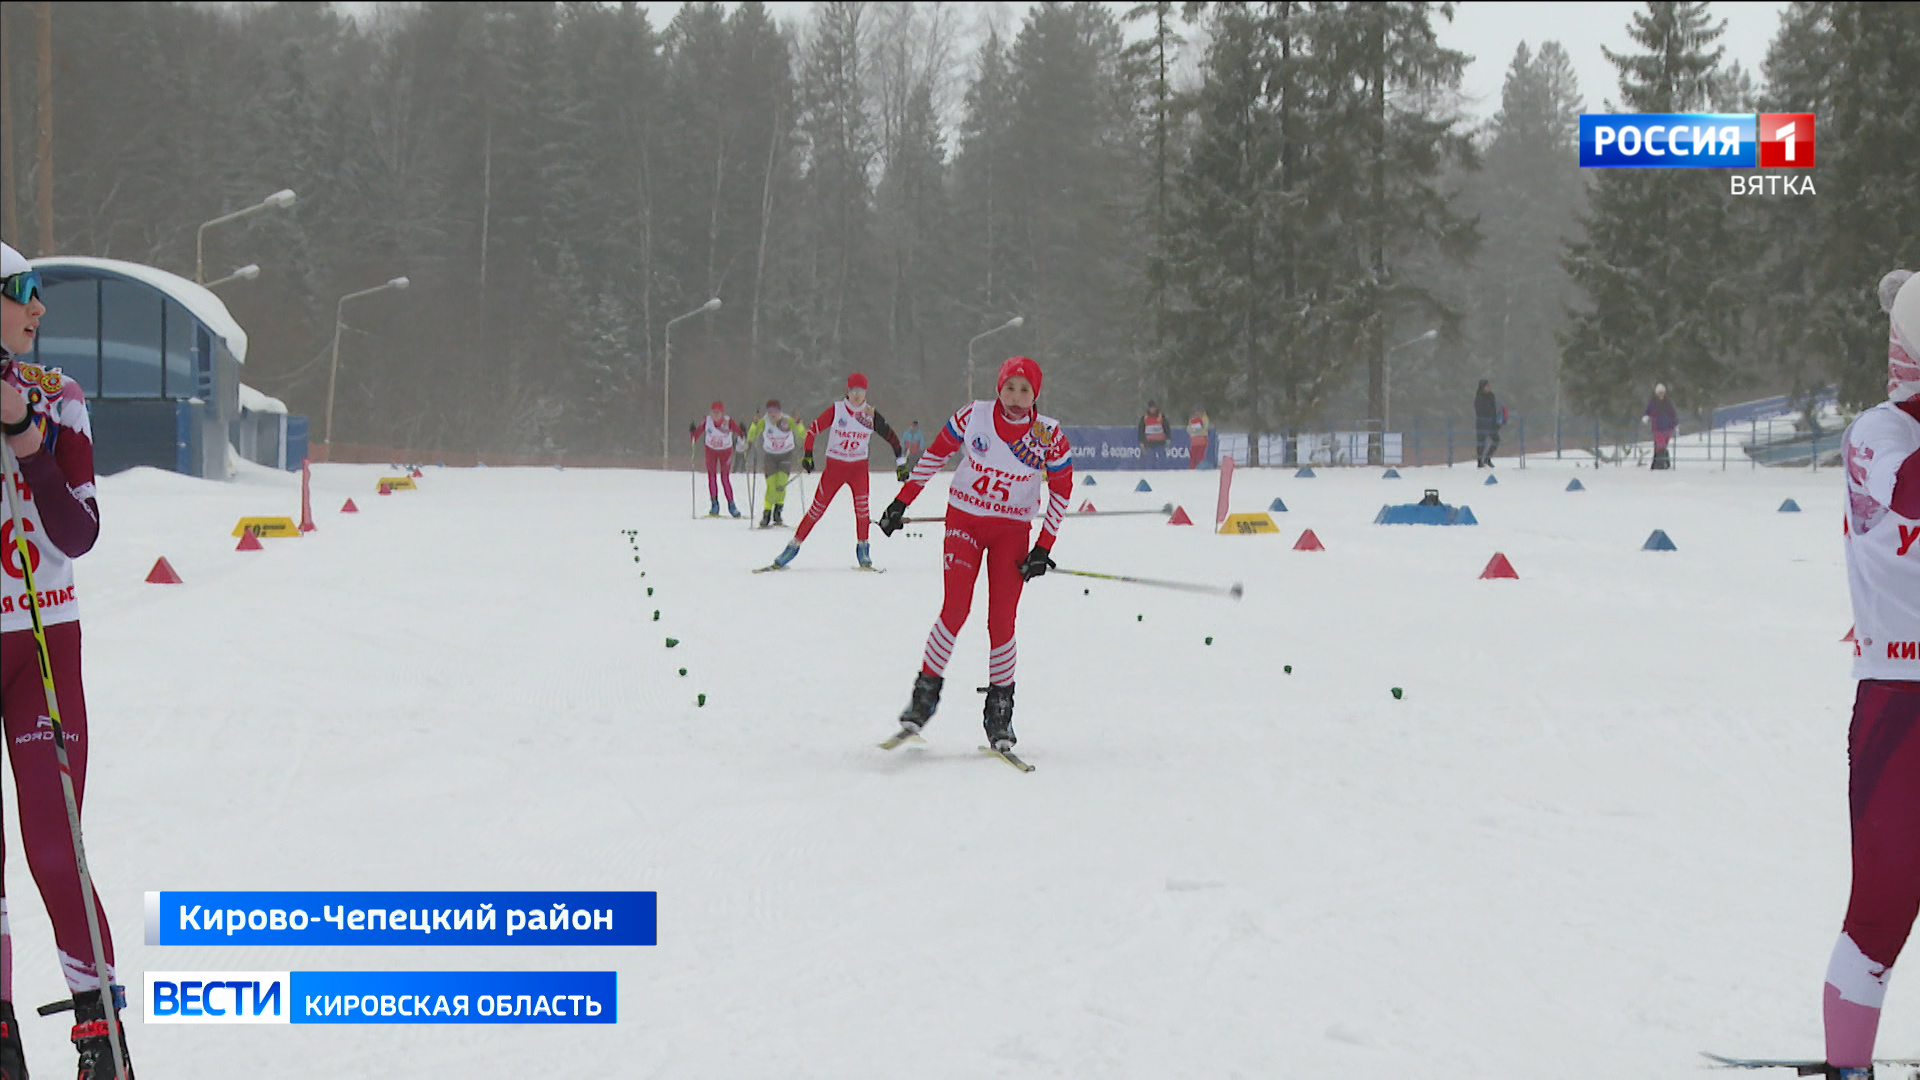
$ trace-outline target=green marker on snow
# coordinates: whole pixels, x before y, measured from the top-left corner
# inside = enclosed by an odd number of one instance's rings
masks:
[[[1393,687],[1391,690],[1392,696],[1397,700],[1402,699],[1403,693],[1403,689],[1400,687]]]
[[[660,611],[656,609],[653,613],[653,621],[660,621]]]
[[[665,639],[665,644],[667,648],[674,648],[680,643],[678,639],[670,637]]]
[[[706,695],[702,693],[697,696],[697,707],[703,707],[706,703]]]
[[[654,587],[647,587],[647,595],[650,597],[654,595]]]
[[[683,677],[687,674],[687,669],[683,667],[683,668],[678,669],[678,674]]]
[[[1140,614],[1136,614],[1136,622],[1143,622],[1144,617]]]
[[[1213,637],[1209,636],[1205,638],[1206,645],[1210,646],[1213,642]]]
[[[1286,674],[1291,674],[1293,670],[1291,664],[1283,666],[1283,672]]]

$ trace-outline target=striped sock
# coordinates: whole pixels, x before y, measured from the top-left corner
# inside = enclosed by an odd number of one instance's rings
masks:
[[[989,660],[989,683],[996,686],[1011,686],[1015,680],[1016,656],[1017,652],[1014,638],[1009,638],[1006,642],[992,649]]]
[[[923,657],[923,670],[935,677],[943,677],[945,668],[950,659],[955,639],[953,634],[937,618],[929,634]]]

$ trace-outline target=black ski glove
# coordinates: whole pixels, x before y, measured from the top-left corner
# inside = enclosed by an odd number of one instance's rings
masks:
[[[1050,558],[1050,549],[1041,545],[1035,545],[1021,565],[1021,575],[1024,581],[1030,581],[1045,574],[1049,569],[1056,568],[1057,564]]]
[[[804,453],[802,460],[803,469],[809,474],[814,471],[814,463],[811,451]]]
[[[908,506],[905,503],[896,497],[888,506],[877,521],[878,526],[884,535],[889,536],[903,527],[904,523],[903,519]]]

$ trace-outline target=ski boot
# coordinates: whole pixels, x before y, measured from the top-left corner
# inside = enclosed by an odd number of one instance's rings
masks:
[[[71,1039],[78,1053],[78,1080],[114,1080],[116,1072],[105,1009],[98,989],[74,993],[73,1004],[76,1022],[72,1030]],[[120,1073],[120,1080],[134,1080],[129,1052],[124,1058],[125,1068]],[[126,1025],[122,1020],[118,1025],[121,1049],[126,1052]],[[119,1020],[121,988],[115,986],[115,1018]]]
[[[909,705],[901,713],[899,720],[902,731],[916,735],[920,733],[936,711],[944,681],[942,677],[930,675],[923,670],[916,676]]]
[[[742,516],[734,501],[730,499],[727,504],[729,515],[733,518],[738,519]]]
[[[772,565],[777,568],[784,569],[790,564],[800,551],[800,545],[798,541],[793,541],[788,544],[776,558]]]
[[[868,542],[863,541],[856,543],[856,555],[860,569],[873,569],[873,564],[870,555],[870,546]]]
[[[987,687],[984,711],[984,728],[989,745],[994,749],[1002,752],[1011,750],[1017,742],[1012,726],[1014,686],[1010,684],[1005,686],[996,685]]]
[[[777,526],[784,525],[782,514],[783,514],[784,504],[776,504],[772,511],[772,523]]]
[[[0,1080],[26,1080],[27,1076],[22,1044],[13,1005],[10,1001],[0,1001]]]
[[[717,499],[713,499],[710,503],[709,517],[719,517],[719,503]]]
[[[763,510],[759,523],[759,527],[763,529],[771,527],[772,510]]]

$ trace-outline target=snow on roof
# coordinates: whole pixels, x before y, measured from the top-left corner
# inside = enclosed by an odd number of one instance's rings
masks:
[[[239,386],[239,405],[242,410],[261,413],[285,414],[289,411],[283,402],[241,382]]]
[[[116,274],[151,286],[177,302],[222,340],[237,361],[244,363],[248,344],[247,334],[232,316],[220,298],[208,289],[187,279],[163,270],[142,264],[104,258],[55,256],[30,260],[30,265],[38,269],[69,268],[96,270]]]

